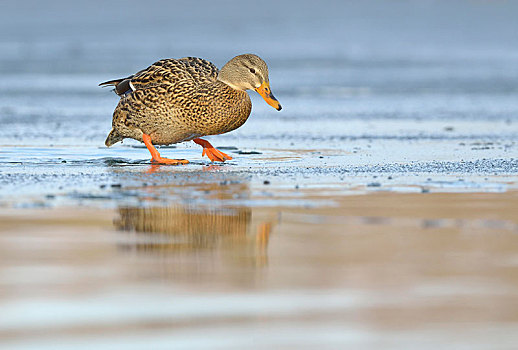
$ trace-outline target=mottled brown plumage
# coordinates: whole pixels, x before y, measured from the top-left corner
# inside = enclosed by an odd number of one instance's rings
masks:
[[[280,110],[280,106],[269,90],[268,69],[265,62],[256,55],[247,54],[235,57],[222,68],[221,72],[210,62],[203,59],[191,57],[179,59],[164,59],[129,77],[105,82],[99,85],[113,85],[116,92],[121,98],[113,114],[112,129],[105,142],[108,147],[125,138],[132,138],[146,143],[145,135],[149,135],[152,144],[165,145],[197,139],[201,136],[221,134],[234,130],[245,123],[251,113],[251,99],[245,90],[252,88],[261,93],[267,102]],[[209,155],[212,160],[226,160],[217,157],[214,159]]]

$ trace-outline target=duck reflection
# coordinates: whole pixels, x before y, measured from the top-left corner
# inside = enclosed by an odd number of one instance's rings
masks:
[[[125,169],[114,169],[114,171],[123,172],[134,186],[128,185],[123,186],[123,191],[140,202],[135,205],[120,205],[114,224],[117,229],[128,233],[127,239],[118,248],[139,253],[158,254],[166,261],[182,262],[195,258],[199,263],[215,262],[214,257],[225,264],[230,260],[255,266],[261,266],[267,264],[267,249],[272,229],[276,221],[277,211],[239,205],[250,198],[250,188],[246,178],[220,171],[220,166],[207,170],[201,167],[203,171],[194,171],[178,167],[160,167],[151,165],[151,171],[135,172],[128,173]]]
[[[247,207],[229,208],[203,208],[192,206],[174,205],[176,206],[143,208],[135,207],[119,207],[119,218],[115,220],[115,225],[119,230],[137,233],[134,242],[124,244],[124,248],[143,252],[154,252],[164,254],[169,254],[207,250],[217,250],[236,253],[250,263],[260,266],[267,263],[267,248],[272,227],[272,222],[260,220],[253,220],[252,209]]]

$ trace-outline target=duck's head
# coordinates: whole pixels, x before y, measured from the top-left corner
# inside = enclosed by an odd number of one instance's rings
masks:
[[[235,57],[225,64],[218,74],[218,79],[235,89],[244,91],[250,89],[252,89],[258,92],[268,104],[280,111],[282,108],[277,99],[275,98],[270,89],[268,73],[268,68],[265,62],[259,57],[253,54],[244,54]]]

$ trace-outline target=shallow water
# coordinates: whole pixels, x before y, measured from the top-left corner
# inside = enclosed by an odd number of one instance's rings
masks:
[[[1,307],[0,338],[8,348],[171,348],[200,349],[253,347],[312,348],[358,347],[363,348],[411,348],[425,340],[424,348],[511,349],[517,340],[515,331],[518,317],[516,286],[517,191],[500,194],[380,194],[326,197],[333,200],[334,205],[303,208],[288,206],[264,207],[201,205],[172,203],[161,207],[124,206],[108,211],[67,209],[44,211],[7,210],[1,214],[0,235]],[[235,193],[247,194],[247,187],[236,184],[227,189],[219,187],[214,196],[224,199]],[[320,191],[305,196],[315,199]]]
[[[516,261],[518,162],[518,53],[516,42],[518,4],[510,1],[345,1],[245,3],[236,1],[191,3],[119,1],[77,3],[54,1],[3,2],[0,14],[0,246],[0,345],[10,348],[226,348],[388,348],[512,349],[517,342]],[[109,149],[103,146],[118,97],[97,83],[130,74],[163,57],[200,56],[222,66],[231,56],[253,51],[269,62],[271,87],[284,109],[278,113],[253,93],[253,113],[244,127],[209,140],[235,159],[224,164],[211,164],[196,145],[187,143],[159,149],[165,157],[190,159],[188,166],[152,166],[146,148],[130,139]]]

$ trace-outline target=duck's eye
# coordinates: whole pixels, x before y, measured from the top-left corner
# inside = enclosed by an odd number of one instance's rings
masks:
[[[255,74],[255,69],[251,68],[249,69],[252,74]]]

